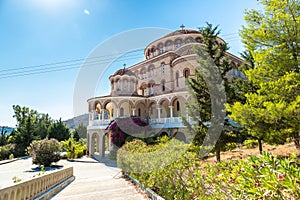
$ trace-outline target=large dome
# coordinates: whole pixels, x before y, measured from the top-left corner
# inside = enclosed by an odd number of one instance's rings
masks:
[[[182,30],[177,30],[168,34],[163,37],[164,38],[172,36],[180,35],[185,34],[197,34],[201,32],[194,30],[190,30],[184,29]]]

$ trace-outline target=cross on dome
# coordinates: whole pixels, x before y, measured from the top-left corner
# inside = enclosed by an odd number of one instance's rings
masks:
[[[184,30],[185,26],[183,24],[179,27],[183,30]]]

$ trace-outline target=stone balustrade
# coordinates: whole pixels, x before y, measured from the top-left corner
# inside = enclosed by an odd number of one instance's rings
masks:
[[[73,171],[73,167],[69,167],[64,169],[53,172],[49,174],[39,176],[26,181],[15,184],[15,185],[0,189],[0,200],[18,200],[37,199],[35,198],[42,199],[47,199],[53,195],[62,188],[58,188],[57,186],[61,184],[67,180],[70,179],[74,180]],[[54,189],[53,188],[59,189],[55,191],[51,193],[47,192]]]

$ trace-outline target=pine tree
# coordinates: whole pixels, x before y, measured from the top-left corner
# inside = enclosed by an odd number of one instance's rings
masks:
[[[227,107],[231,113],[230,117],[244,126],[251,135],[266,142],[279,144],[285,142],[286,138],[290,137],[294,138],[295,145],[299,148],[300,132],[300,77],[299,73],[300,67],[300,25],[300,14],[299,16],[300,4],[298,0],[284,0],[280,1],[274,0],[259,0],[264,7],[264,11],[249,10],[246,12],[245,19],[247,23],[242,29],[241,34],[244,44],[253,57],[254,68],[246,70],[245,73],[248,79],[256,88],[255,92],[251,91],[247,92],[245,101],[236,102],[232,105]]]
[[[194,137],[193,143],[198,146],[203,145],[205,142],[210,145],[215,145],[216,159],[220,162],[220,151],[228,142],[232,142],[235,137],[233,136],[229,127],[223,127],[225,116],[225,109],[224,104],[226,99],[225,93],[230,91],[229,88],[229,83],[226,74],[231,68],[231,67],[225,55],[228,48],[226,43],[218,42],[218,36],[220,33],[217,26],[213,28],[212,24],[207,23],[207,26],[200,30],[201,36],[205,47],[195,46],[195,51],[199,58],[197,61],[199,67],[195,71],[195,77],[189,79],[188,84],[191,96],[191,100],[187,105],[188,114],[195,123],[194,124],[190,124],[187,119],[183,117],[183,122]],[[221,133],[219,136],[217,133],[221,128]],[[216,112],[220,116],[215,116]],[[210,130],[212,134],[209,134]],[[204,152],[208,152],[205,149]]]

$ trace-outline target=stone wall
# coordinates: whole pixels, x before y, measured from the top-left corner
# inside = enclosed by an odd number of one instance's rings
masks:
[[[38,177],[22,182],[15,184],[15,185],[0,189],[0,200],[19,200],[34,199],[38,197],[40,197],[37,199],[43,199],[43,198],[47,199],[53,195],[57,192],[62,188],[56,187],[58,186],[67,180],[70,179],[74,180],[73,171],[73,167],[69,167],[71,168],[66,168],[55,172]],[[53,192],[48,193],[51,189]],[[53,190],[53,188],[57,188],[57,190]]]

